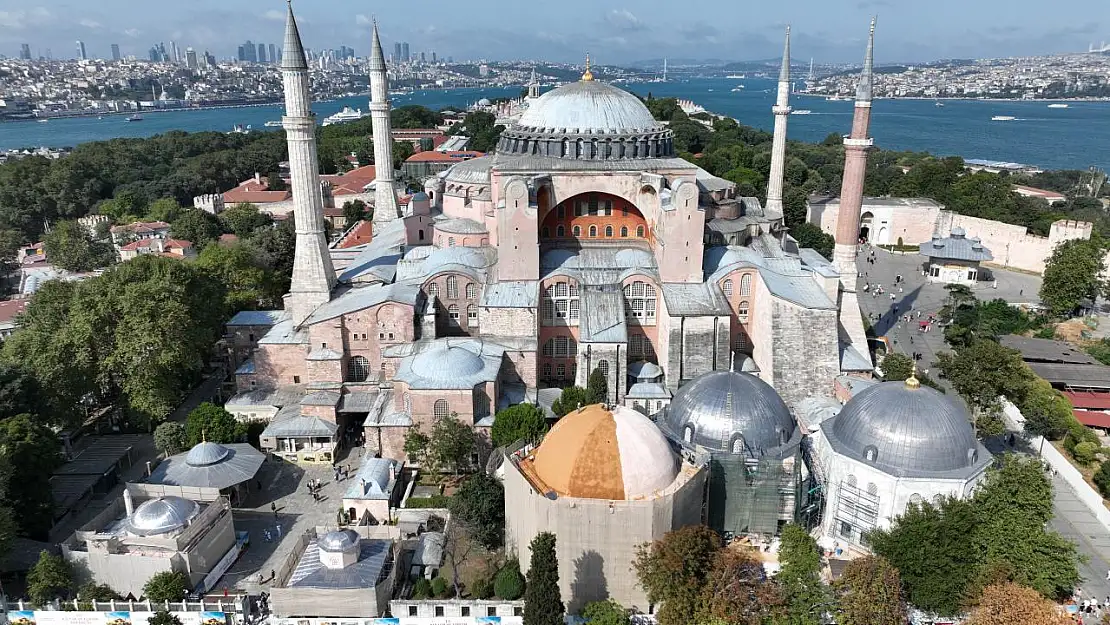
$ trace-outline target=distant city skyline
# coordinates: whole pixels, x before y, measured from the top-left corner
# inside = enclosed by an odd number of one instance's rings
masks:
[[[1110,39],[1110,3],[1100,0],[1068,0],[1065,11],[1059,4],[1027,0],[937,0],[927,3],[905,3],[892,0],[810,0],[739,7],[734,1],[706,0],[694,4],[655,0],[619,3],[608,0],[567,0],[557,3],[507,3],[497,0],[473,0],[467,3],[441,3],[416,18],[407,5],[392,3],[370,7],[351,0],[297,0],[297,10],[306,47],[332,50],[348,44],[364,57],[369,46],[371,19],[377,17],[385,43],[410,42],[413,57],[435,50],[458,59],[579,61],[588,50],[598,63],[619,65],[663,57],[695,59],[750,60],[773,58],[780,54],[782,26],[792,23],[794,57],[813,57],[820,63],[859,62],[869,17],[878,13],[877,63],[916,62],[948,58],[980,58],[1081,52]],[[187,3],[146,4],[137,9],[117,3],[80,3],[69,0],[40,0],[36,3],[0,0],[0,55],[18,57],[23,43],[29,43],[33,57],[46,56],[46,49],[74,49],[72,41],[84,41],[89,58],[111,58],[110,45],[119,44],[123,56],[145,57],[151,45],[172,41],[225,58],[235,58],[239,41],[280,41],[284,2],[249,0],[197,0]]]

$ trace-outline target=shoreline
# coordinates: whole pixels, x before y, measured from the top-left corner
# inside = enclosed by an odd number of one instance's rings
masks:
[[[885,97],[875,96],[874,100],[882,100],[895,101],[899,100],[918,101],[954,101],[981,102],[1048,103],[1110,102],[1110,97],[1064,98],[1040,98],[1036,99],[1006,98],[970,97],[945,96],[941,97],[909,96],[903,96]],[[833,94],[794,92],[791,96],[826,99],[833,96]],[[842,96],[840,101],[854,102],[854,96]]]

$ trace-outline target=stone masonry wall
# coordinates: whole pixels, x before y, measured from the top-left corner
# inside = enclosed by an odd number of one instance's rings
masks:
[[[834,381],[839,372],[839,349],[837,312],[833,310],[806,309],[781,300],[773,300],[772,344],[773,354],[772,362],[771,383],[788,405],[794,405],[800,400],[809,396],[830,396],[833,392]]]

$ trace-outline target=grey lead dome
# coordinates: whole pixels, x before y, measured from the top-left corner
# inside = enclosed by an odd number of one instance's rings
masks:
[[[138,506],[127,520],[127,528],[133,535],[144,536],[163,534],[183,528],[196,516],[200,509],[196,502],[173,496],[166,496],[145,501]]]
[[[926,386],[915,387],[903,382],[884,382],[865,389],[848,401],[825,433],[834,451],[880,468],[890,474],[899,475],[958,471],[979,465],[979,446],[970,423],[970,416],[962,405],[948,396]]]
[[[324,551],[333,552],[342,552],[355,549],[359,547],[359,535],[353,530],[349,529],[332,531],[325,534],[318,540],[318,548]]]
[[[768,450],[779,447],[792,439],[797,428],[796,424],[788,408],[776,391],[764,381],[751,374],[726,371],[713,371],[699,376],[681,388],[667,409],[665,420],[666,428],[675,440],[684,440],[687,428],[691,428],[691,442],[712,451],[731,452],[735,442],[742,437],[744,453],[751,457],[758,457]]]

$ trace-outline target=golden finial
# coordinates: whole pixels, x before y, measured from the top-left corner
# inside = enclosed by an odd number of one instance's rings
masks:
[[[586,55],[585,67],[585,71],[581,79],[583,81],[593,81],[593,75],[590,69],[590,58],[588,52]]]
[[[912,364],[912,369],[911,376],[904,382],[908,388],[915,389],[920,387],[920,381],[916,377],[917,368],[916,362]]]

